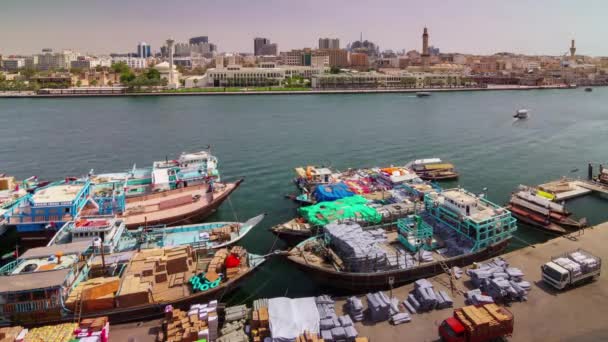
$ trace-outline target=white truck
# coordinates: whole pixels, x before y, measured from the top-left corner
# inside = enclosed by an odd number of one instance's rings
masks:
[[[549,285],[559,290],[582,283],[587,280],[591,280],[600,275],[601,267],[601,259],[582,249],[579,249],[551,258],[551,261],[541,266],[542,276],[543,281]]]

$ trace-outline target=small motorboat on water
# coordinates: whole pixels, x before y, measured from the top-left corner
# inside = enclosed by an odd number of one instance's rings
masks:
[[[405,167],[414,171],[421,179],[430,181],[451,180],[458,178],[459,175],[452,163],[443,161],[439,158],[428,158],[426,159],[419,159],[407,163]]]
[[[528,113],[529,113],[528,109],[518,109],[514,115],[512,116],[515,118],[520,119],[524,119],[528,118]]]
[[[593,90],[593,88],[589,87],[585,88],[585,91],[588,92],[592,92]]]
[[[431,96],[431,93],[429,92],[417,92],[416,95],[418,97],[427,97]]]

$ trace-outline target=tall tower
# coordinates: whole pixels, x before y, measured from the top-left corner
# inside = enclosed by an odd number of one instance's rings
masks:
[[[428,44],[429,36],[427,28],[425,26],[422,37],[423,41],[422,50],[422,56],[421,54],[422,60],[422,65],[424,69],[428,68],[430,63],[429,62],[430,57],[429,53]]]
[[[422,37],[423,38],[422,55],[429,55],[428,46],[429,35],[428,32],[427,28],[425,26]]]
[[[173,60],[173,51],[174,39],[170,38],[166,40],[169,57],[169,77],[168,84],[169,86],[173,86],[175,82],[174,81]]]
[[[570,53],[571,61],[574,61],[575,59],[576,49],[575,45],[575,41],[573,38],[571,41]]]

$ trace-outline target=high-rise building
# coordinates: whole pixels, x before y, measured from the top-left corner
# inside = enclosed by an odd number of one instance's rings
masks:
[[[350,65],[355,69],[363,70],[367,70],[369,67],[369,58],[367,54],[363,53],[351,53],[350,58]]]
[[[76,60],[78,54],[77,54],[70,50],[65,50],[59,53],[53,53],[51,49],[43,49],[41,54],[38,55],[38,69],[42,70],[59,69],[69,69],[71,65],[71,61]]]
[[[266,55],[277,55],[278,53],[278,47],[276,43],[275,44],[271,44],[270,39],[257,37],[255,38],[254,39],[254,54],[255,56]]]
[[[319,44],[318,48],[321,49],[339,49],[339,39],[337,38],[319,38]]]
[[[329,58],[329,67],[336,67],[341,68],[349,66],[348,59],[348,51],[343,49],[321,49],[317,51],[317,54],[326,54]]]
[[[209,43],[208,36],[200,36],[196,37],[193,37],[189,39],[189,44],[193,45],[198,44],[205,43],[205,44]]]
[[[150,45],[145,42],[140,42],[137,46],[137,57],[142,58],[146,58],[151,57],[151,49]]]

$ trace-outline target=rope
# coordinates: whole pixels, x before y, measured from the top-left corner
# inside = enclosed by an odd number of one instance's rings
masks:
[[[229,205],[234,217],[236,222],[240,222],[236,213],[236,212],[233,207],[230,196],[229,195],[227,199],[229,204]]]

